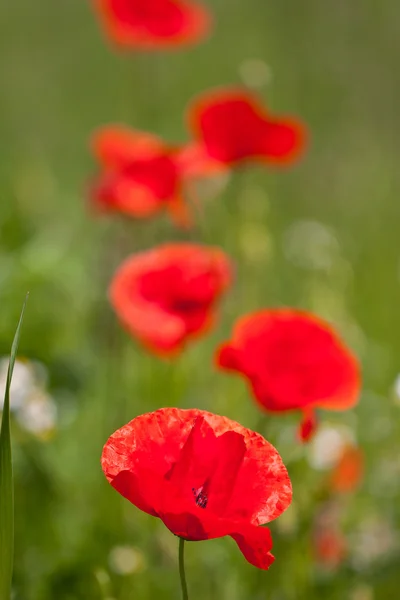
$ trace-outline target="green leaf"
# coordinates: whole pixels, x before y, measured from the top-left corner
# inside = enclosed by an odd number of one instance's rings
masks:
[[[0,600],[10,600],[13,565],[14,545],[14,498],[12,464],[10,424],[10,389],[14,365],[19,342],[21,326],[28,297],[28,293],[27,295],[21,313],[12,346],[7,376],[0,436]]]

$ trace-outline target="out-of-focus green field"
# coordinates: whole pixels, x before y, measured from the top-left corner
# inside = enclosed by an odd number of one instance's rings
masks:
[[[7,0],[0,9],[0,203],[0,351],[7,355],[26,290],[31,293],[21,340],[21,356],[41,363],[48,380],[42,384],[58,406],[54,430],[38,436],[13,423],[16,496],[15,600],[141,600],[178,598],[177,539],[157,520],[141,513],[120,497],[106,482],[98,464],[103,443],[115,429],[142,412],[170,405],[209,409],[258,429],[280,450],[292,478],[295,498],[287,514],[272,525],[276,562],[268,573],[249,566],[230,538],[187,545],[187,574],[191,600],[390,600],[398,597],[400,584],[400,402],[394,386],[400,367],[400,153],[399,4],[393,0],[302,0],[208,0],[216,21],[215,33],[205,44],[173,53],[119,55],[105,42],[87,0]],[[207,200],[197,229],[185,237],[223,246],[237,263],[236,285],[221,307],[221,322],[209,336],[193,344],[178,360],[166,363],[144,353],[118,326],[107,301],[106,288],[116,266],[128,253],[166,240],[186,238],[165,219],[134,224],[114,217],[94,218],[88,210],[83,191],[95,168],[88,151],[88,137],[95,127],[113,121],[156,132],[177,143],[186,139],[183,117],[186,102],[201,90],[254,77],[254,58],[265,62],[270,78],[260,91],[276,112],[298,115],[308,123],[311,133],[309,152],[301,163],[288,170],[253,168],[234,175],[216,197]],[[366,475],[358,492],[330,499],[340,512],[340,525],[348,541],[349,555],[336,570],[317,565],[312,545],[316,517],[327,501],[326,473],[313,468],[309,449],[295,442],[296,416],[262,418],[241,379],[215,371],[212,361],[214,347],[228,335],[235,316],[260,307],[283,305],[307,308],[333,321],[362,360],[364,381],[361,403],[351,413],[321,414],[321,421],[349,426],[366,455]]]

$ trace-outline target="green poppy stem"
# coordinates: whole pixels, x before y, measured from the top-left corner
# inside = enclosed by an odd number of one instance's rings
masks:
[[[184,544],[185,540],[181,537],[179,540],[179,569],[183,600],[188,600],[188,594],[185,574],[184,559]]]

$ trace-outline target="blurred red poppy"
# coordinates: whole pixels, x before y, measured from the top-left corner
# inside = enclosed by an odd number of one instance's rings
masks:
[[[249,380],[255,397],[259,404],[269,411],[280,412],[300,409],[303,413],[303,421],[299,429],[300,438],[304,441],[310,438],[316,427],[315,409],[345,410],[354,406],[358,400],[360,385],[359,365],[355,357],[326,322],[309,313],[292,309],[276,309],[257,312],[239,319],[235,326],[232,340],[222,346],[217,353],[217,363],[222,368],[239,372]]]
[[[351,445],[347,445],[343,450],[338,462],[332,472],[330,484],[332,489],[339,492],[352,492],[359,486],[362,480],[364,472],[364,456],[361,449]]]
[[[110,287],[110,300],[117,314],[130,333],[137,338],[155,353],[165,355],[177,352],[192,338],[207,331],[215,320],[215,304],[231,283],[232,269],[229,259],[220,249],[187,243],[176,243],[163,245],[130,257],[120,267],[115,275]]]
[[[244,161],[255,160],[260,162],[280,164],[292,162],[299,157],[305,146],[305,126],[296,119],[285,117],[277,117],[270,115],[257,96],[247,90],[235,89],[222,89],[206,93],[194,101],[189,108],[188,117],[189,127],[203,152],[213,158],[227,165],[236,165]]]
[[[343,534],[337,529],[332,528],[328,529],[321,529],[316,532],[314,536],[314,550],[316,561],[326,568],[332,570],[336,570],[346,557],[348,550],[347,541]]]
[[[211,23],[210,13],[202,6],[189,0],[93,0],[94,5],[97,10],[106,32],[115,44],[128,48],[150,50],[164,49],[169,47],[192,44],[197,42],[206,36],[210,29]]]
[[[270,554],[272,542],[269,530],[260,526],[278,517],[290,505],[292,492],[289,476],[276,449],[260,435],[227,418],[196,409],[163,408],[154,412],[139,416],[113,434],[104,446],[102,457],[102,468],[109,482],[119,493],[144,512],[160,518],[175,535],[190,541],[200,541],[229,535],[235,540],[246,559],[258,568],[268,569],[275,558]]]
[[[199,163],[199,159],[186,149],[167,145],[155,135],[139,131],[131,130],[122,126],[107,126],[100,129],[93,135],[92,144],[94,154],[103,168],[103,172],[99,175],[90,188],[90,197],[97,210],[120,212],[136,218],[148,218],[163,210],[167,210],[178,225],[185,227],[189,226],[191,221],[188,209],[183,198],[185,186],[192,177],[215,170],[211,161]]]

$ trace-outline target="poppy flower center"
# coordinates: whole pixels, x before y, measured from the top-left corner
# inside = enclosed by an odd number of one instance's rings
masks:
[[[203,509],[207,508],[208,498],[206,493],[202,491],[203,487],[196,489],[192,486],[192,491],[194,496],[196,505]]]

